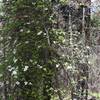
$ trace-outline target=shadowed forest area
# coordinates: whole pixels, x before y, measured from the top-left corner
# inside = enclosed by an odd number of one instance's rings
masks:
[[[100,0],[0,0],[0,100],[100,100]]]

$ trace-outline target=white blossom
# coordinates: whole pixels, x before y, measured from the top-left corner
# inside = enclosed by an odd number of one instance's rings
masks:
[[[56,41],[53,41],[54,44],[56,44]]]
[[[38,46],[39,49],[41,46]]]
[[[8,38],[9,39],[11,39],[10,35]]]
[[[88,46],[85,47],[88,49],[90,49],[90,47]]]
[[[25,44],[28,44],[29,42],[30,41],[25,41]]]
[[[23,32],[25,30],[21,29],[20,28],[20,32]]]
[[[31,81],[30,83],[29,81],[29,85],[32,85]]]
[[[16,81],[16,84],[19,85],[21,83],[18,81]]]
[[[59,64],[56,64],[56,68],[60,67],[59,66]]]
[[[65,57],[65,54],[62,54],[62,57]]]
[[[67,62],[63,64],[66,66],[69,64]]]
[[[14,70],[12,73],[12,75],[16,75],[17,73],[18,72]]]
[[[48,10],[48,8],[46,8],[43,10]]]
[[[43,68],[44,71],[46,71],[46,68]]]
[[[14,70],[14,67],[10,66],[8,66],[8,71],[10,71],[10,72]]]
[[[18,60],[14,58],[13,60],[15,64],[17,61]]]
[[[39,65],[37,65],[40,69],[44,67],[40,65]]]
[[[42,33],[42,31],[41,31],[37,33],[37,35],[41,35]]]
[[[27,33],[30,33],[30,30],[28,30]]]
[[[47,35],[45,32],[44,35]]]
[[[24,82],[25,85],[29,84],[27,83],[29,82]]]
[[[9,65],[8,68],[11,68],[11,65]]]
[[[11,73],[12,69],[11,68],[7,70],[9,70]]]
[[[3,37],[0,37],[1,42],[3,39]]]
[[[28,25],[31,23],[29,22],[25,23]]]
[[[33,62],[32,58],[31,60],[30,58],[30,62]]]
[[[67,69],[72,69],[72,66],[70,64],[68,67],[67,65]]]
[[[24,69],[24,71],[27,71],[29,67],[30,66],[25,66]]]

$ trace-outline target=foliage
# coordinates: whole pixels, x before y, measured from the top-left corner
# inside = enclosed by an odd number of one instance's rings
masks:
[[[89,24],[90,20],[90,16],[88,11],[91,8],[85,7],[86,12],[83,12],[85,6],[80,6],[75,8],[75,5],[66,5],[68,2],[68,0],[61,0],[58,2],[53,2],[53,0],[3,0],[3,5],[1,11],[4,13],[1,13],[2,25],[0,36],[0,42],[2,50],[2,54],[0,60],[0,71],[3,75],[1,77],[2,82],[3,80],[5,90],[3,92],[5,100],[9,99],[22,100],[49,100],[56,99],[65,100],[73,98],[83,98],[87,99],[88,91],[88,82],[87,84],[89,78],[88,74],[89,70],[88,64],[89,66],[90,45],[86,41],[90,35],[88,28],[90,28]],[[99,26],[99,25],[95,16],[96,20],[92,20],[93,26]]]
[[[17,95],[25,100],[30,99],[28,100],[35,99],[40,100],[43,98],[51,98],[48,96],[52,94],[51,93],[49,89],[52,87],[50,82],[51,82],[52,79],[54,66],[52,64],[52,58],[49,57],[48,53],[53,53],[49,50],[48,46],[49,46],[47,38],[47,31],[49,35],[50,33],[50,41],[55,40],[56,35],[53,35],[52,37],[52,32],[50,29],[51,25],[51,21],[49,20],[49,16],[50,18],[52,12],[51,9],[51,2],[44,1],[40,0],[36,1],[18,0],[14,0],[10,1],[4,2],[5,12],[4,17],[5,15],[5,21],[3,27],[3,33],[5,33],[6,40],[4,41],[8,42],[7,50],[8,49],[10,50],[5,51],[6,53],[7,62],[6,69],[8,68],[12,73],[13,76],[16,76],[16,81],[18,81],[17,83],[19,82],[19,84],[17,84],[16,83],[17,89],[16,91],[20,91],[19,94],[15,94]],[[45,53],[46,51],[47,53],[47,54]]]

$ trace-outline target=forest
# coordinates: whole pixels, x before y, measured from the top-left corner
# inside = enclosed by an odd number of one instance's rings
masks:
[[[100,100],[100,0],[0,0],[0,100]]]

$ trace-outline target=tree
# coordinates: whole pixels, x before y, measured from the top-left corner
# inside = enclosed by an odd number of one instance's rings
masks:
[[[50,19],[52,12],[52,3],[50,2],[40,0],[36,1],[18,0],[19,1],[13,0],[8,0],[3,2],[4,4],[4,8],[6,8],[4,12],[5,18],[5,20],[3,28],[3,35],[5,32],[7,37],[8,35],[9,39],[5,40],[10,43],[9,44],[7,48],[10,50],[8,51],[7,52],[7,64],[6,68],[7,70],[8,66],[12,66],[8,69],[12,69],[13,67],[13,70],[11,70],[13,77],[16,76],[16,80],[17,84],[14,85],[14,89],[13,92],[15,91],[19,91],[14,93],[14,98],[18,99],[18,98],[26,100],[29,99],[33,99],[42,100],[40,99],[48,100],[46,99],[50,100],[52,91],[50,90],[52,87],[52,78],[54,74],[55,68],[54,64],[53,63],[53,48],[51,51],[51,44],[55,39],[56,41],[56,35],[52,33],[52,24]],[[50,36],[50,40],[49,38]]]

